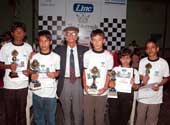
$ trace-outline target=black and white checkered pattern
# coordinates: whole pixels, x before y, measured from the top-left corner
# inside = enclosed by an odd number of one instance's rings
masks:
[[[113,18],[112,20],[108,18],[104,18],[102,22],[100,24],[100,28],[104,31],[106,38],[106,45],[105,45],[108,50],[119,50],[123,47],[125,46],[126,27],[126,19],[118,18]],[[38,25],[39,26],[38,30],[48,30],[52,33],[53,45],[55,46],[57,44],[61,44],[63,39],[62,37],[64,36],[62,34],[64,27],[65,29],[66,23],[62,16],[39,16]]]
[[[125,42],[126,30],[126,19],[122,19],[114,18],[111,20],[109,18],[105,18],[104,17],[103,22],[100,23],[100,26],[103,31],[104,31],[106,38],[106,45],[105,45],[108,50],[119,50],[123,47],[125,46]]]
[[[38,28],[39,32],[41,30],[47,30],[51,32],[52,33],[53,45],[60,44],[62,41],[62,32],[65,25],[65,21],[63,20],[62,16],[39,16],[38,21]]]

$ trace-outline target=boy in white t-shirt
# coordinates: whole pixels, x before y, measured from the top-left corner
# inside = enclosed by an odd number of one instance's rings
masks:
[[[94,116],[96,125],[104,125],[104,115],[106,107],[107,95],[108,84],[109,78],[108,71],[112,69],[113,65],[113,58],[111,54],[103,48],[103,47],[105,40],[104,32],[102,30],[98,29],[95,30],[91,32],[91,39],[92,49],[88,51],[84,54],[84,66],[85,70],[83,76],[84,96],[84,125],[93,125],[94,121]],[[98,72],[90,76],[86,75],[89,74],[86,72],[90,71],[92,73],[97,71]],[[89,90],[92,88],[92,89],[96,89],[96,93],[92,94]],[[95,85],[91,85],[94,81]],[[95,79],[95,81],[93,78],[91,77],[95,77]],[[96,78],[95,75],[96,75],[97,75]],[[92,70],[93,68],[93,72]]]
[[[12,39],[12,41],[8,43],[4,44],[0,51],[0,68],[5,69],[4,84],[4,96],[6,111],[6,121],[5,121],[7,125],[26,125],[26,106],[27,102],[28,84],[28,73],[27,66],[30,54],[32,52],[32,48],[28,43],[24,42],[25,37],[26,35],[26,31],[25,24],[24,24],[20,22],[14,22],[11,29]]]
[[[169,75],[169,67],[167,61],[162,58],[158,56],[159,48],[159,47],[156,41],[154,40],[148,40],[145,45],[146,49],[146,52],[148,56],[140,60],[139,67],[139,72],[142,82],[141,86],[143,86],[139,89],[138,96],[137,116],[137,118],[136,125],[157,125],[158,120],[158,116],[160,109],[160,104],[162,103],[163,91],[163,85],[167,82]]]
[[[40,48],[40,52],[34,55],[33,56],[30,62],[30,69],[32,70],[31,77],[32,82],[29,84],[32,85],[33,95],[33,106],[34,120],[36,125],[56,125],[55,118],[57,102],[56,97],[57,86],[57,82],[56,78],[59,76],[60,64],[60,56],[57,54],[51,51],[52,39],[51,33],[48,31],[40,31],[38,35],[39,46]]]

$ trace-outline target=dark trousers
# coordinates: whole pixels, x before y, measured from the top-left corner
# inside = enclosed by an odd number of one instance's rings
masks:
[[[129,93],[131,94],[127,93],[118,93],[118,98],[114,99],[109,98],[108,100],[109,106],[109,117],[110,125],[126,125],[128,124],[128,120],[130,119],[131,110],[132,108],[133,98],[133,94]]]
[[[5,125],[5,106],[4,102],[3,89],[0,89],[0,125]]]
[[[82,118],[83,114],[82,111],[83,105],[82,107],[83,103],[83,93],[81,79],[76,79],[75,83],[71,84],[69,79],[65,79],[64,82],[64,84],[63,89],[61,94],[60,99],[61,102],[64,115],[64,125],[72,125],[70,124],[74,123],[74,125],[82,125]],[[71,114],[73,114],[73,118],[72,116]]]
[[[9,89],[4,89],[4,98],[5,104],[6,120],[6,125],[26,125],[26,108],[27,98],[28,88],[23,88],[25,89],[15,89],[17,90]]]

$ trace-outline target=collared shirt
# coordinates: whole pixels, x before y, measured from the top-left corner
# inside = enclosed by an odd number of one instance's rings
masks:
[[[74,58],[75,66],[75,75],[76,77],[80,77],[79,61],[78,59],[77,46],[74,47],[74,48],[70,48],[68,45],[67,49],[66,62],[66,66],[65,77],[70,77],[70,53],[71,49],[73,49]]]

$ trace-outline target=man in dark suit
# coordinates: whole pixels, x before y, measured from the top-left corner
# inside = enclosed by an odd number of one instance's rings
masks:
[[[75,125],[81,125],[82,123],[82,115],[83,95],[82,83],[83,65],[83,56],[84,52],[88,50],[88,48],[83,46],[77,45],[79,29],[75,27],[71,26],[64,29],[64,35],[66,43],[66,45],[62,46],[57,46],[54,50],[55,52],[61,56],[61,63],[60,67],[61,71],[60,72],[60,76],[58,81],[57,94],[58,95],[61,102],[64,115],[64,125],[70,125],[71,123],[71,114],[70,116],[71,108],[72,105],[72,111]]]

